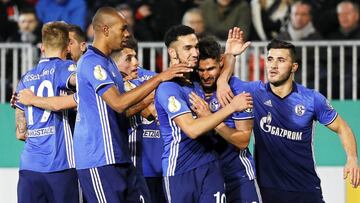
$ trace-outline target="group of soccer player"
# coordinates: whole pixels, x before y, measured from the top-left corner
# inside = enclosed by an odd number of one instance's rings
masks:
[[[291,43],[275,40],[269,42],[266,62],[267,82],[244,82],[232,75],[237,56],[243,53],[251,43],[244,41],[242,30],[238,28],[230,29],[224,53],[217,41],[212,38],[198,39],[192,28],[182,25],[171,27],[164,37],[170,60],[169,68],[159,74],[140,68],[136,56],[137,46],[127,29],[126,19],[112,7],[101,7],[94,16],[92,23],[95,35],[93,43],[86,48],[85,39],[74,27],[61,22],[52,22],[44,25],[42,31],[42,58],[37,66],[25,74],[19,83],[14,100],[16,107],[16,137],[26,142],[21,157],[18,187],[18,202],[25,202],[176,202],[182,203],[195,202],[277,202],[324,202],[313,156],[313,127],[316,120],[338,133],[347,155],[347,162],[344,168],[344,178],[348,175],[353,186],[358,187],[360,180],[356,142],[351,129],[321,93],[306,88],[294,82],[293,78],[298,66],[295,59],[295,48]],[[68,110],[77,107],[74,133],[71,129]],[[253,130],[255,139],[255,159],[253,159],[248,147]],[[65,60],[69,53],[73,60]]]

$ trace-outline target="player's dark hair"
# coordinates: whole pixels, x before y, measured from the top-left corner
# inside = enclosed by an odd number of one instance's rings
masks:
[[[86,42],[86,35],[82,29],[78,26],[77,25],[69,24],[68,27],[68,31],[71,32],[75,33],[75,37],[76,39],[79,43],[84,42]]]
[[[221,45],[216,41],[214,37],[204,37],[206,38],[202,38],[199,42],[199,50],[200,54],[199,59],[200,60],[208,59],[209,58],[217,60],[215,61],[220,61],[221,55]]]
[[[195,34],[195,31],[191,27],[183,25],[175,25],[177,26],[172,26],[165,34],[164,38],[165,44],[168,48],[169,47],[171,43],[177,41],[179,36],[185,36],[191,34]]]
[[[267,46],[267,51],[269,51],[271,49],[288,49],[293,62],[296,62],[296,53],[295,46],[291,43],[284,41],[276,39],[273,39]]]
[[[122,49],[125,48],[127,48],[135,50],[136,54],[138,50],[138,45],[136,39],[134,37],[130,37],[128,41],[123,45]]]

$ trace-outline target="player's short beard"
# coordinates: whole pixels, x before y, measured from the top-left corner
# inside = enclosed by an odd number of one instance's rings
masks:
[[[288,81],[291,76],[292,78],[292,74],[291,70],[287,73],[289,74],[285,76],[284,79],[280,79],[279,81],[271,82],[270,83],[276,87],[280,86],[284,84]]]

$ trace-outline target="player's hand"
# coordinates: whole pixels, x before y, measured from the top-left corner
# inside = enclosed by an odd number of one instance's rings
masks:
[[[228,83],[226,82],[220,82],[218,79],[217,84],[216,96],[221,106],[223,107],[230,103],[232,99],[234,96],[232,91]]]
[[[235,96],[232,100],[230,104],[234,111],[235,112],[240,112],[248,109],[252,109],[253,107],[253,100],[250,93],[242,93],[240,94]]]
[[[241,29],[237,27],[233,27],[235,28],[229,30],[228,34],[228,38],[226,42],[225,50],[225,54],[229,54],[234,55],[234,56],[239,55],[242,53],[250,46],[251,42],[249,41],[245,42],[243,30],[242,32]]]
[[[195,112],[198,117],[204,117],[210,115],[211,113],[210,109],[206,101],[203,100],[203,99],[193,92],[192,91],[189,95],[189,100],[191,104],[190,108]]]
[[[25,90],[21,90],[16,97],[17,102],[18,102],[24,105],[28,106],[32,105],[32,102],[35,98],[36,97],[33,92],[29,89],[23,89]]]
[[[173,65],[166,70],[162,72],[157,76],[160,77],[160,78],[162,82],[170,80],[176,77],[183,77],[185,73],[188,73],[193,71],[193,69],[188,67],[187,68],[187,64],[176,64],[174,65]]]
[[[10,100],[10,106],[15,109],[16,107],[15,103],[17,102],[16,98],[17,94],[15,91],[12,95],[11,99]]]
[[[344,178],[345,180],[348,176],[350,178],[350,182],[353,188],[357,188],[359,186],[360,182],[360,169],[357,160],[353,159],[348,159],[348,160],[344,168]]]

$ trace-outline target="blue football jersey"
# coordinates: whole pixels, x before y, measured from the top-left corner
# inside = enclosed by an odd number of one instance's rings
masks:
[[[176,83],[177,82],[162,82],[156,91],[155,98],[155,105],[160,125],[160,130],[164,143],[162,159],[162,164],[163,176],[172,176],[180,174],[201,166],[217,159],[216,154],[212,151],[211,147],[207,146],[208,142],[208,139],[205,135],[197,139],[191,139],[177,126],[173,119],[178,116],[188,113],[192,113],[195,118],[195,114],[190,109],[189,93],[194,92],[199,95],[202,94],[198,91],[202,91],[200,86],[197,82],[192,85]]]
[[[225,181],[235,179],[232,177],[246,177],[252,180],[255,178],[255,171],[254,162],[251,154],[248,148],[242,150],[238,150],[235,146],[229,143],[223,138],[219,135],[216,135],[215,149],[219,154],[220,163],[222,168],[222,171],[224,175]],[[253,119],[253,115],[252,111],[244,111],[240,112],[236,112],[229,116],[224,122],[228,127],[236,129],[235,121],[240,120]],[[247,86],[247,82],[242,81],[235,77],[231,77],[229,81],[229,85],[234,95],[237,95],[244,92],[249,92]],[[214,112],[218,111],[220,109],[220,105],[216,96],[216,92],[214,92],[211,97],[206,100],[209,105],[211,111]]]
[[[140,137],[142,137],[142,161],[143,173],[144,177],[162,177],[162,173],[161,160],[163,149],[163,140],[160,135],[159,126],[155,120],[148,120],[145,118],[141,117],[141,121],[140,128],[138,131]],[[145,69],[139,68],[138,71],[138,80],[141,84],[156,75],[157,73]]]
[[[17,107],[25,111],[28,134],[23,151],[21,155],[20,164],[20,170],[29,170],[39,172],[53,172],[75,167],[72,135],[68,121],[67,111],[54,112],[31,106],[25,106],[16,102]],[[41,59],[36,67],[25,74],[19,82],[16,92],[26,89],[31,89],[35,95],[43,97],[59,96],[66,93],[67,85],[71,75],[75,73],[76,65],[71,61],[67,60],[65,61],[59,58],[54,57]]]
[[[103,93],[111,87],[115,86],[121,94],[125,92],[122,77],[115,64],[111,58],[106,56],[100,51],[94,47],[90,46],[87,51],[78,62],[77,77],[77,88],[78,114],[75,126],[74,138],[75,158],[78,169],[84,169],[119,163],[131,163],[128,145],[127,124],[127,120],[124,113],[119,114],[110,107],[105,102],[101,97]]]
[[[265,84],[259,81],[250,83],[254,105],[254,111],[255,159],[258,183],[261,187],[274,188],[287,191],[294,191],[317,192],[321,190],[320,185],[320,180],[316,172],[313,146],[315,121],[319,121],[323,125],[331,124],[337,116],[337,112],[333,108],[324,96],[313,90],[308,89],[301,85],[294,83],[292,92],[284,98],[280,98],[272,92],[269,83]]]

